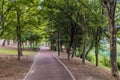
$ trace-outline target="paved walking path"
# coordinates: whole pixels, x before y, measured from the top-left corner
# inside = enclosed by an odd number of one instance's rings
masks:
[[[53,56],[52,55],[47,47],[42,47],[39,53],[36,55],[35,60],[32,66],[32,67],[29,72],[26,76],[24,80],[73,80],[69,73],[68,72],[58,60],[57,62],[57,59]]]

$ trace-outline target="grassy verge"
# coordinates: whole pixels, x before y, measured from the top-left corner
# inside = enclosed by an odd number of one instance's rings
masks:
[[[0,56],[1,54],[0,61],[0,80],[22,80],[29,70],[33,62],[33,56],[34,56],[36,52],[32,51],[23,51],[23,55],[25,56],[22,56],[20,61],[17,61],[17,49],[2,47],[0,47]]]
[[[13,55],[17,55],[17,49],[12,49],[1,47],[0,48],[0,54],[4,54]],[[23,51],[23,55],[35,55],[36,52],[32,51]]]

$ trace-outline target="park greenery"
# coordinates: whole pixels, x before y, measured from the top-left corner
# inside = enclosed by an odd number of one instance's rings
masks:
[[[119,80],[119,75],[118,70],[120,70],[120,49],[119,51],[120,45],[120,30],[119,32],[120,26],[120,3],[115,0],[1,0],[0,3],[0,39],[3,39],[8,41],[13,40],[13,41],[17,41],[18,45],[18,60],[20,60],[20,56],[22,56],[22,49],[23,44],[29,41],[30,45],[33,46],[38,46],[40,42],[48,42],[50,45],[51,50],[57,50],[59,56],[62,51],[66,50],[67,56],[68,59],[72,58],[75,56],[82,58],[82,61],[85,66],[85,61],[86,59],[90,61],[96,65],[97,66],[102,65],[111,68],[112,76],[117,80]],[[3,45],[4,47],[4,42]]]

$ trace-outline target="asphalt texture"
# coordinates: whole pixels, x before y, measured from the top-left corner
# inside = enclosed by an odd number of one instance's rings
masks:
[[[50,50],[48,49],[50,48],[44,47],[43,46],[35,57],[34,63],[33,64],[29,72],[26,76],[24,80],[73,80],[69,73],[68,72],[58,60],[52,55]]]

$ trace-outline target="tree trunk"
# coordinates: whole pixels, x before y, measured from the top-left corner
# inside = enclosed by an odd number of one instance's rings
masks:
[[[4,39],[2,46],[5,46],[6,40],[8,39]]]
[[[70,58],[71,52],[70,54],[72,43],[73,43],[73,39],[72,37],[69,45],[67,49],[68,59],[70,59]]]
[[[79,53],[79,57],[82,58],[82,55],[80,53],[80,44],[79,47],[79,51],[78,49]]]
[[[85,57],[86,53],[85,55],[86,51],[85,53],[86,49],[85,50],[86,46],[86,31],[84,31],[84,41],[83,46],[82,57],[82,61],[85,66]]]
[[[83,20],[84,18],[83,23],[83,25],[84,29],[83,27],[84,39],[83,45],[82,56],[82,61],[85,66],[85,61],[86,49],[86,36],[87,38],[86,29],[86,23],[85,16],[83,16]]]
[[[20,32],[21,34],[20,30],[21,32],[20,27],[20,15],[18,7],[19,8],[18,4],[17,6],[16,4],[16,8],[17,18],[17,30],[16,28],[17,35],[18,47],[18,62],[20,59],[21,53],[20,49],[21,51],[21,36]]]
[[[73,58],[74,55],[76,50],[76,43],[75,40],[72,48],[73,48],[71,59],[72,58]]]
[[[38,43],[39,42],[35,41],[35,45],[37,48],[38,44]]]
[[[117,0],[111,0],[108,2],[105,0],[104,0],[104,4],[107,14],[109,23],[110,31],[110,57],[111,65],[112,69],[111,67],[112,76],[117,80],[120,80],[119,77],[118,69],[117,62],[117,54],[116,41],[116,34],[115,21],[115,12]]]
[[[10,45],[10,41],[8,39],[7,41],[7,45]]]
[[[71,29],[70,36],[70,41],[67,52],[68,56],[68,60],[69,59],[71,54],[70,55],[71,48],[73,44],[74,40],[74,36],[76,32],[77,26],[76,22],[75,24],[70,18],[70,24],[71,28],[70,31]]]
[[[51,40],[50,45],[50,50],[53,50],[53,45]]]
[[[87,58],[87,56],[90,51],[93,47],[94,40],[93,39],[89,48],[86,53],[85,58]]]
[[[96,66],[98,66],[98,51],[99,51],[98,47],[99,43],[98,38],[100,36],[99,33],[99,29],[97,27],[94,34],[95,34],[94,38],[95,36],[95,54],[96,62]]]
[[[20,61],[20,57],[21,55],[20,52],[21,54],[20,50],[20,46],[19,35],[17,35],[18,41],[18,61]]]
[[[20,49],[20,43],[21,45],[20,40],[20,35],[19,31],[20,33],[19,26],[17,26],[17,39],[18,43],[17,43],[18,55],[18,61],[20,61],[21,52]],[[19,21],[19,17],[18,16],[18,21]],[[18,23],[19,23],[19,22],[18,22]]]
[[[73,49],[73,50],[71,58],[73,58],[75,54],[76,48],[75,46]]]
[[[60,34],[58,30],[58,35],[57,46],[58,56],[60,56]]]
[[[99,63],[98,62],[98,52],[99,52],[97,40],[95,42],[95,53],[96,61],[96,65],[97,67]]]
[[[118,80],[119,80],[119,76],[117,62],[117,58],[116,45],[116,30],[114,25],[114,21],[111,21],[110,26],[110,34],[111,32],[110,39],[110,54],[111,52],[110,57],[112,69],[112,75]]]
[[[29,41],[30,47],[31,51],[32,49],[32,41]]]
[[[62,44],[63,45],[62,40],[61,39],[60,42],[60,51],[63,52]]]
[[[22,51],[22,44],[21,35],[20,37],[20,56],[23,56]]]

